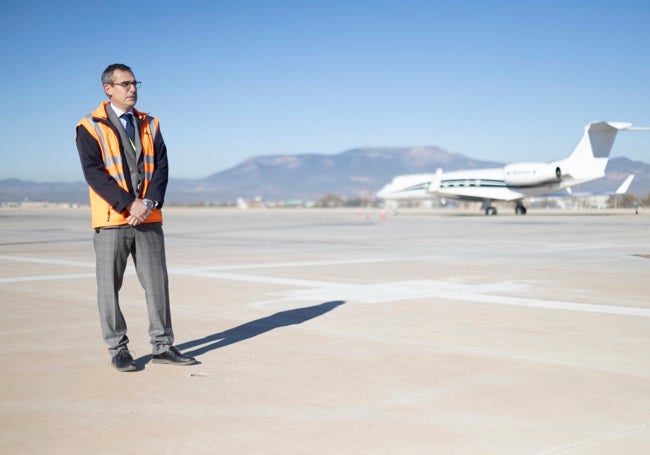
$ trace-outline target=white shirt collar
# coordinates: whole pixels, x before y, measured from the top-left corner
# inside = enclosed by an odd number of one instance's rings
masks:
[[[127,113],[131,113],[129,114],[133,115],[133,113],[132,109],[126,112],[120,109],[113,104],[111,103],[110,105],[111,107],[118,117],[119,118],[122,114]]]

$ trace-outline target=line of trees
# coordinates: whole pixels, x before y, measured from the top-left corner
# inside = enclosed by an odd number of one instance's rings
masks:
[[[613,195],[609,197],[608,203],[610,207],[629,208],[633,208],[646,206],[650,206],[650,192],[640,199],[639,199],[632,193],[626,193],[622,195]]]

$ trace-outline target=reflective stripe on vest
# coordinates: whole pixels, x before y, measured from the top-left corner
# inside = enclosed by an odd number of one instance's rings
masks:
[[[117,183],[121,188],[128,192],[128,184],[124,174],[124,168],[121,150],[120,138],[111,125],[106,115],[106,107],[109,102],[105,102],[92,113],[82,119],[77,126],[83,126],[86,131],[97,140],[99,146],[106,171]],[[159,129],[158,120],[154,117],[134,110],[134,114],[142,123],[141,139],[144,173],[144,177],[140,197],[145,197],[155,170],[154,141]],[[126,220],[127,212],[119,213],[89,187],[93,227],[113,226],[127,224]],[[162,222],[162,212],[155,208],[145,222]]]
[[[121,154],[112,152],[119,151],[109,146],[105,133],[105,129],[100,122],[93,120],[93,115],[90,114],[83,119],[87,120],[87,124],[91,126],[95,132],[95,136],[100,143],[103,154],[103,158],[105,167],[109,173],[125,190],[129,188],[121,183],[126,181],[123,169],[122,158]],[[146,115],[137,116],[143,120],[143,132],[141,139],[143,151],[144,173],[145,185],[141,194],[145,194],[149,183],[153,176],[155,160],[153,154],[153,142],[157,132],[157,126],[154,117]],[[146,138],[151,141],[151,148],[145,146],[143,138]],[[111,130],[111,136],[115,136],[114,132]]]
[[[99,142],[105,167],[110,176],[119,183],[122,188],[128,191],[128,188],[124,174],[122,157],[119,152],[119,148],[111,147],[104,132],[105,127],[103,127],[100,123],[93,120],[92,113],[83,118],[85,124],[90,126],[95,132],[94,136]],[[90,133],[91,130],[86,126]],[[116,138],[114,132],[112,135]],[[115,151],[118,153],[111,153]]]
[[[142,117],[143,123],[143,134],[141,135],[141,139],[147,137],[147,139],[151,141],[151,150],[153,153],[153,145],[157,132],[158,127],[154,117],[153,117],[147,115]],[[154,166],[154,155],[153,154],[144,153],[145,147],[143,143],[144,165],[144,170],[146,187],[142,190],[144,195],[146,193],[146,189],[153,176]]]

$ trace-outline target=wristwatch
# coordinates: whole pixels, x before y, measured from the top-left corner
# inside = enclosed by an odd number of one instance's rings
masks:
[[[151,209],[156,208],[158,207],[159,203],[156,201],[155,201],[148,199],[142,199],[143,202],[146,207]]]

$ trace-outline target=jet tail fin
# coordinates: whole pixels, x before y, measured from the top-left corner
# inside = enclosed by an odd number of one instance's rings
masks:
[[[583,135],[571,154],[563,160],[556,163],[561,169],[562,175],[577,180],[590,180],[604,176],[605,170],[608,160],[617,132],[621,130],[645,130],[640,127],[633,128],[631,123],[617,122],[594,122],[585,126]]]

